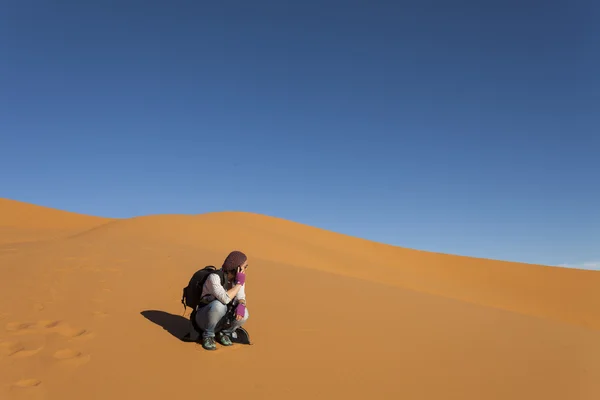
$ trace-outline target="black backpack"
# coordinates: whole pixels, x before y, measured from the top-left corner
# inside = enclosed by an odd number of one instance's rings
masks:
[[[218,270],[213,266],[207,266],[195,272],[191,278],[188,284],[183,290],[181,302],[184,306],[184,314],[187,307],[191,307],[193,311],[196,311],[197,307],[201,304],[202,290],[204,284],[209,275],[214,273],[220,277],[221,285],[225,286],[227,279],[223,270]]]

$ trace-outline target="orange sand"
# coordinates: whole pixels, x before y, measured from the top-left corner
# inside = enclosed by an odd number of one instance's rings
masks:
[[[600,399],[600,273],[438,254],[384,245],[266,216],[244,213],[213,213],[201,215],[159,215],[120,220],[91,217],[0,198],[0,399],[173,399],[177,398],[314,399],[478,399],[564,399]],[[254,346],[237,345],[211,352],[176,338],[188,329],[180,301],[182,288],[195,270],[207,264],[219,265],[231,249],[240,249],[249,255],[247,294],[251,316],[247,324]]]

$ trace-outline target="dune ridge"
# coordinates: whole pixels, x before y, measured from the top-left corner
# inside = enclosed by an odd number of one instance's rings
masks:
[[[576,270],[433,253],[386,245],[268,216],[241,212],[222,212],[194,215],[155,215],[123,219],[98,218],[0,198],[0,327],[0,397],[53,399],[145,397],[155,399],[196,394],[210,398],[223,395],[218,386],[205,386],[202,393],[193,392],[198,369],[208,365],[212,371],[224,371],[240,365],[244,372],[236,377],[241,395],[250,399],[360,398],[371,395],[385,398],[452,399],[596,399],[600,394],[600,315],[599,274],[595,271]],[[208,353],[177,338],[189,328],[180,301],[181,289],[195,270],[207,264],[219,265],[231,249],[242,249],[250,258],[247,294],[252,317],[247,326],[255,343]]]
[[[7,244],[24,243],[57,239],[71,235],[114,220],[110,218],[99,217],[59,210],[47,207],[5,198],[0,198],[0,245]]]
[[[558,320],[600,330],[600,296],[596,290],[600,285],[600,275],[595,271],[579,270],[429,252],[388,245],[337,233],[278,218],[243,212],[214,212],[200,215],[154,215],[111,221],[75,234],[68,239],[75,240],[108,241],[142,239],[147,242],[161,242],[175,241],[209,251],[227,252],[229,248],[239,246],[267,261],[292,265],[354,277],[526,314]]]

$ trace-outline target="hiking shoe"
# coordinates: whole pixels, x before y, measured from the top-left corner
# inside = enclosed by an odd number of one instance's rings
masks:
[[[215,341],[213,337],[206,337],[202,339],[202,347],[207,350],[216,350],[216,345]]]
[[[223,333],[219,333],[219,343],[223,345],[224,346],[230,346],[233,344],[229,335]]]

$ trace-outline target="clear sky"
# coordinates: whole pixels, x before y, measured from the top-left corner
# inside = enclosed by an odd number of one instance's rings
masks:
[[[598,1],[359,1],[121,1],[23,1],[3,2],[0,18],[0,196],[88,214],[119,217],[161,213],[200,213],[225,210],[255,211],[385,243],[440,252],[553,265],[566,264],[600,268],[600,17]]]

